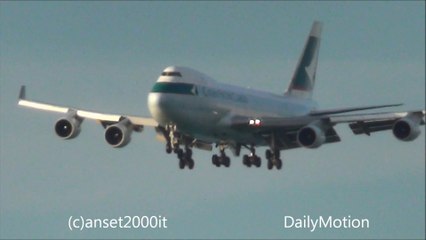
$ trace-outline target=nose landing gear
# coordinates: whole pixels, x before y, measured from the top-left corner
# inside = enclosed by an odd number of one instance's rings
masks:
[[[195,164],[193,159],[192,158],[192,151],[189,146],[188,141],[189,140],[184,139],[176,130],[175,126],[167,126],[167,128],[163,130],[163,134],[166,140],[166,144],[165,151],[169,154],[173,152],[176,154],[179,160],[178,164],[180,169],[184,169],[187,165],[189,169],[193,169]],[[185,145],[184,149],[180,149],[180,141],[185,143],[183,144]]]

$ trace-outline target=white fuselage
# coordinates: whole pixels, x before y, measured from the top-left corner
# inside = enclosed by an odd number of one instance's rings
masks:
[[[211,142],[230,141],[262,144],[262,138],[257,138],[251,133],[236,130],[230,127],[230,122],[234,116],[251,118],[274,117],[290,117],[306,115],[317,106],[311,99],[299,98],[283,95],[279,95],[257,90],[235,86],[218,82],[199,72],[188,68],[178,67],[169,67],[164,70],[163,75],[159,77],[148,97],[148,106],[152,116],[156,120],[163,126],[172,125],[176,126],[179,131],[190,135],[198,139]],[[180,74],[169,74],[171,72]]]

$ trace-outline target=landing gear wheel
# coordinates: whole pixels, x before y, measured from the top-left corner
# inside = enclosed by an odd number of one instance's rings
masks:
[[[229,157],[222,153],[221,154],[220,156],[219,156],[215,154],[212,157],[212,164],[216,166],[216,167],[220,167],[222,165],[226,166],[224,167],[229,167],[231,162]]]
[[[252,163],[252,156],[244,155],[246,159],[246,164],[244,164],[248,167],[251,167]]]
[[[173,150],[176,153],[179,160],[179,167],[180,169],[184,169],[187,165],[189,169],[193,169],[195,164],[193,159],[192,158],[192,151],[190,148],[186,147],[185,148],[184,150],[179,148]]]
[[[193,169],[195,164],[193,159],[191,158],[192,159],[188,159],[187,164],[189,169]]]
[[[170,154],[172,152],[172,148],[170,143],[167,143],[166,146],[166,153]]]
[[[273,163],[271,159],[268,159],[267,167],[269,171],[270,170],[273,168]]]
[[[180,158],[179,161],[179,167],[180,169],[184,169],[185,165],[185,163],[184,159]]]
[[[277,159],[275,164],[277,169],[280,170],[282,167],[282,160],[281,159]]]
[[[265,151],[265,156],[267,160],[268,158],[268,160],[272,158],[272,151],[268,149],[268,150]]]
[[[260,157],[256,156],[253,156],[254,160],[253,164],[257,167],[259,168],[261,165],[261,161]]]
[[[225,167],[229,167],[230,165],[230,158],[226,156],[226,157],[223,158],[223,164]]]
[[[213,165],[215,165],[217,167],[221,166],[220,165],[219,158],[215,153],[212,157],[212,161]]]
[[[230,158],[227,156],[226,155],[224,150],[224,146],[220,146],[220,155],[214,154],[212,157],[212,163],[217,167],[221,167],[219,166],[224,165],[225,167],[229,167],[230,165]]]
[[[249,167],[249,159],[248,155],[244,155],[243,158],[243,164],[248,167]]]
[[[258,169],[261,165],[261,159],[260,157],[256,155],[256,150],[253,144],[249,149],[250,150],[250,154],[248,155],[244,155],[243,158],[243,164],[247,166],[247,167],[251,167],[252,165],[257,167]]]
[[[179,144],[173,144],[173,148],[172,148],[174,152],[174,153],[178,153],[179,149],[180,151]]]
[[[268,170],[270,170],[274,168],[274,165],[277,169],[281,169],[282,167],[282,162],[280,158],[280,150],[278,149],[267,149],[265,153],[265,155],[268,161],[267,166]]]
[[[176,153],[179,159],[182,159],[184,154],[183,155],[183,150],[181,149],[175,149],[175,153]]]

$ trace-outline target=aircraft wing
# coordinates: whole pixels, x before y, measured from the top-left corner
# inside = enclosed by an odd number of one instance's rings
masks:
[[[92,111],[88,111],[80,109],[69,107],[60,106],[51,104],[34,101],[28,100],[26,98],[26,90],[25,86],[21,86],[20,90],[19,97],[18,105],[35,109],[46,111],[56,112],[61,113],[68,114],[72,114],[76,117],[83,119],[88,119],[95,120],[102,124],[105,128],[106,125],[119,122],[124,119],[128,119],[133,126],[139,127],[148,126],[157,127],[158,123],[152,118],[148,118],[137,116],[125,115],[115,114],[101,113]]]
[[[167,141],[165,129],[154,119],[145,117],[129,115],[102,113],[93,111],[89,111],[72,107],[62,106],[30,100],[26,100],[26,90],[25,86],[21,86],[18,101],[18,105],[38,110],[54,112],[65,114],[65,116],[58,120],[55,125],[56,134],[63,139],[70,139],[79,135],[81,122],[85,119],[94,120],[99,123],[105,128],[105,140],[113,147],[123,147],[129,143],[132,131],[141,132],[145,126],[154,127],[157,133],[157,139],[161,141]],[[196,148],[211,151],[212,149],[211,143],[203,141],[199,139],[191,139],[191,145]]]
[[[411,136],[396,136],[399,140],[409,141],[414,139],[420,131],[416,131],[419,125],[425,125],[425,110],[415,110],[417,111],[396,112],[368,113],[338,115],[331,113],[318,114],[296,117],[283,118],[279,117],[256,118],[238,117],[234,117],[232,127],[236,129],[242,129],[256,133],[265,138],[266,142],[269,142],[272,135],[274,135],[281,150],[301,147],[298,141],[298,133],[303,129],[310,128],[323,133],[324,138],[321,143],[328,143],[339,142],[340,138],[334,128],[336,124],[347,123],[354,134],[365,134],[369,135],[374,132],[393,129],[398,121],[403,119],[403,122],[408,124],[410,128],[407,134],[415,134]]]
[[[328,116],[329,121],[333,124],[344,123],[349,123],[349,125],[354,134],[365,134],[370,135],[371,132],[383,131],[392,129],[396,121],[397,121],[403,118],[406,119],[410,119],[419,125],[425,125],[425,110],[416,110],[418,111],[396,112],[377,113],[363,114],[359,114]]]
[[[321,115],[311,115],[295,117],[275,117],[257,118],[241,117],[243,116],[234,117],[232,121],[232,127],[237,128],[247,127],[252,129],[257,132],[267,131],[277,129],[296,129],[307,125],[311,123],[319,122],[331,126],[341,123],[374,123],[375,125],[386,124],[390,121],[393,122],[405,117],[413,117],[419,119],[419,125],[425,125],[425,110],[415,110],[417,111],[395,112],[371,113],[339,115],[329,114]]]

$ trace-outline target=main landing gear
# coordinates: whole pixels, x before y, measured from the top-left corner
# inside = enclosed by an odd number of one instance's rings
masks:
[[[225,147],[221,146],[220,147],[220,155],[214,154],[212,157],[212,163],[217,167],[221,167],[219,166],[224,165],[225,167],[229,167],[230,165],[230,158],[227,156],[226,155],[224,149],[225,151]]]
[[[166,142],[165,150],[169,155],[173,152],[176,154],[179,161],[178,165],[180,169],[184,169],[186,165],[190,169],[194,169],[194,161],[192,157],[192,153],[191,144],[192,140],[180,134],[176,131],[175,126],[169,126],[162,129]],[[270,149],[266,150],[265,154],[267,161],[267,168],[271,171],[275,166],[278,170],[282,168],[282,161],[280,158],[280,153],[279,146],[276,145],[275,136],[271,135]],[[212,155],[212,163],[217,167],[224,166],[229,167],[231,163],[229,157],[225,154],[225,150],[228,145],[224,144],[219,144],[215,146],[220,148],[220,153]],[[261,158],[256,155],[255,146],[253,145],[243,145],[251,152],[243,156],[243,164],[248,167],[254,166],[258,168],[261,166]],[[241,143],[233,147],[235,157],[240,155]],[[182,144],[185,148],[181,149]]]
[[[280,151],[278,150],[273,150],[267,149],[269,150],[266,150],[265,154],[268,161],[267,166],[270,171],[274,166],[278,169],[278,170],[282,168],[282,161],[280,158]]]
[[[179,161],[179,167],[180,169],[184,169],[185,166],[188,166],[189,169],[193,169],[194,165],[194,161],[192,158],[192,151],[189,147],[185,146],[185,151],[179,148],[176,151]]]
[[[248,167],[251,167],[253,165],[259,168],[261,165],[261,158],[256,155],[255,152],[255,148],[252,146],[250,149],[250,154],[248,155],[244,155],[243,158],[243,164]]]

